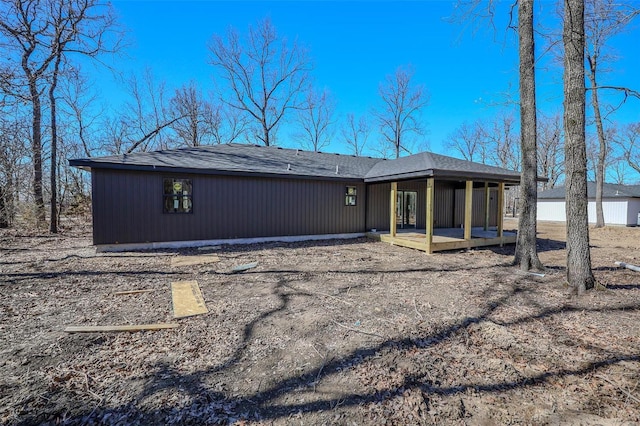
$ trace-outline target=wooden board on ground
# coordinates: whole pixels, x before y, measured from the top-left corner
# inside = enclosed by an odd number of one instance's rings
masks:
[[[192,256],[173,256],[171,259],[171,267],[187,266],[198,265],[219,262],[220,260],[217,255],[196,255]]]
[[[115,295],[125,295],[138,294],[151,292],[156,291],[153,289],[144,289],[140,290],[136,290],[120,291],[113,293]]]
[[[233,268],[232,271],[234,273],[242,272],[253,268],[257,267],[258,263],[259,262],[255,262],[247,264],[239,265]]]
[[[64,331],[70,333],[104,332],[120,332],[151,331],[174,328],[178,327],[178,324],[174,323],[158,323],[156,324],[132,325],[124,325],[94,326],[72,326],[66,327]]]
[[[174,318],[182,318],[207,313],[208,311],[203,298],[197,281],[180,281],[171,283],[173,304]]]

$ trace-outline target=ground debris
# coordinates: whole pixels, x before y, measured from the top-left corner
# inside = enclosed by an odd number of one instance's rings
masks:
[[[636,272],[611,266],[614,259],[637,264],[633,257],[640,247],[640,228],[591,229],[594,275],[608,290],[567,299],[564,287],[564,226],[542,224],[538,226],[540,257],[548,271],[543,279],[513,273],[513,246],[446,253],[433,255],[363,239],[320,242],[219,246],[215,272],[206,266],[172,267],[166,257],[194,257],[198,250],[152,251],[111,254],[94,253],[89,229],[54,236],[0,229],[0,368],[0,424],[227,424],[248,425],[327,424],[438,424],[455,425],[530,424],[607,425],[640,423],[640,289]],[[161,324],[173,321],[172,296],[167,283],[196,280],[210,314],[193,316],[168,333],[62,333],[65,324]],[[125,289],[155,290],[135,297],[112,297]],[[235,265],[261,265],[246,274],[229,274]]]

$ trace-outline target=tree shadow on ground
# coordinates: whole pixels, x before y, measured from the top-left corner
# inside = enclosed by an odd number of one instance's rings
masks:
[[[165,363],[157,363],[154,372],[146,379],[146,384],[135,400],[124,405],[112,407],[103,404],[73,412],[73,416],[65,419],[67,423],[85,423],[100,422],[107,418],[118,418],[125,422],[162,423],[171,421],[199,423],[231,423],[240,419],[281,420],[295,415],[326,412],[338,407],[349,407],[385,401],[413,390],[419,390],[427,397],[436,395],[447,396],[463,394],[470,390],[477,393],[495,393],[541,385],[553,379],[586,374],[623,361],[640,362],[640,354],[606,351],[600,359],[581,364],[575,368],[557,368],[520,377],[516,380],[500,380],[488,383],[464,383],[446,386],[431,378],[428,372],[404,375],[400,383],[373,388],[362,386],[360,390],[323,398],[319,397],[312,401],[287,404],[281,402],[289,396],[294,396],[302,390],[312,390],[320,382],[343,371],[349,371],[380,356],[386,351],[404,351],[434,348],[448,340],[467,332],[470,326],[486,322],[507,326],[531,322],[573,312],[640,311],[640,302],[629,303],[624,306],[587,308],[568,305],[552,308],[541,308],[537,312],[501,322],[489,317],[513,298],[531,291],[517,282],[509,289],[498,295],[489,288],[481,294],[488,300],[477,315],[467,316],[433,331],[413,337],[388,338],[370,347],[361,347],[332,359],[299,374],[294,374],[263,388],[241,394],[212,388],[210,379],[223,370],[232,370],[238,366],[253,338],[256,326],[289,308],[292,296],[308,296],[289,286],[291,279],[285,276],[275,284],[272,291],[279,301],[278,305],[263,312],[244,326],[242,337],[234,352],[224,363],[191,373],[186,374]],[[154,398],[164,392],[177,392],[189,403],[181,407],[172,406],[151,410],[137,408],[142,401]],[[29,418],[27,424],[41,419]]]

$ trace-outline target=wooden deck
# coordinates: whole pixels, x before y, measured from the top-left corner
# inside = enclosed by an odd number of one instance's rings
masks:
[[[430,248],[427,244],[426,239],[426,231],[418,229],[396,231],[396,236],[392,237],[389,232],[369,232],[366,236],[395,245],[411,248],[431,253],[437,251],[454,250],[459,249],[497,245],[512,244],[516,242],[517,233],[513,232],[503,232],[503,236],[499,237],[495,228],[486,231],[481,227],[471,229],[471,239],[467,240],[464,239],[464,229],[454,228],[437,228],[433,230],[432,242]]]

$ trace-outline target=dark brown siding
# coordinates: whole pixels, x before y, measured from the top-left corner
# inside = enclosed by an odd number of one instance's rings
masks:
[[[479,227],[484,226],[485,216],[485,195],[484,188],[474,188],[472,204],[472,227]],[[460,227],[464,220],[465,189],[455,189],[455,218],[454,227]],[[490,211],[489,226],[497,226],[497,188],[490,188]]]
[[[365,232],[365,208],[366,200],[365,185],[331,181],[256,178],[192,175],[178,175],[94,169],[92,174],[93,196],[94,244],[132,243],[284,236],[352,233]],[[163,189],[162,183],[164,177],[191,178],[193,185],[193,214],[164,214],[162,201]],[[357,206],[345,206],[345,189],[347,185],[357,187]]]

